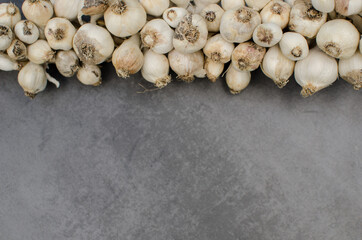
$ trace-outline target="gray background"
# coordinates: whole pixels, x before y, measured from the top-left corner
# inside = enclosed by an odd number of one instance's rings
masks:
[[[220,240],[307,240],[362,240],[362,131],[361,94],[342,80],[312,97],[304,100],[299,94],[300,88],[293,80],[281,91],[259,71],[254,73],[250,86],[240,95],[232,97],[222,79],[213,84],[202,78],[190,84],[175,81],[163,90],[139,94],[141,83],[149,87],[138,74],[126,80],[118,79],[110,63],[102,68],[104,84],[99,87],[82,86],[75,78],[65,79],[55,74],[62,82],[58,90],[51,84],[33,100],[26,98],[17,82],[17,72],[0,73],[0,240],[61,240],[65,239],[86,240]]]

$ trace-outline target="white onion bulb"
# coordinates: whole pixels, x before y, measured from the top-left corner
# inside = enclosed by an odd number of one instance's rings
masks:
[[[323,52],[317,47],[310,50],[308,57],[296,63],[295,68],[295,79],[299,85],[304,89],[300,92],[303,97],[307,97],[312,95],[318,91],[327,87],[336,81],[338,77],[338,68],[337,61]]]
[[[162,88],[166,86],[171,82],[171,77],[169,74],[169,69],[170,67],[168,59],[165,55],[156,53],[152,50],[147,50],[144,55],[144,63],[142,67],[141,72],[142,75],[145,80],[152,83],[158,88]]]
[[[187,14],[181,21],[175,30],[175,34],[173,40],[173,44],[175,49],[180,52],[187,53],[191,53],[196,52],[202,49],[205,45],[207,41],[208,30],[207,29],[207,25],[204,20],[200,15],[196,14]]]
[[[108,59],[112,54],[114,50],[114,42],[112,37],[106,29],[96,25],[89,23],[80,27],[74,36],[73,41],[73,48],[76,53],[81,61],[88,64],[92,65],[96,65],[102,63]]]

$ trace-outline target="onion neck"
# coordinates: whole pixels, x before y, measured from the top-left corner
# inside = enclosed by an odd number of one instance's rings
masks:
[[[10,15],[15,15],[17,13],[17,9],[15,5],[12,3],[10,3],[7,8],[7,13]]]

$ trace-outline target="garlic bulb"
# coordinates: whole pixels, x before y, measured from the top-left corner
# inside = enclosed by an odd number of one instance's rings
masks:
[[[43,40],[37,40],[36,42],[28,46],[28,50],[27,48],[28,54],[28,59],[32,62],[36,64],[42,64],[48,62],[54,62],[55,52],[52,50],[47,41]]]
[[[311,0],[311,2],[314,8],[319,11],[324,13],[328,13],[333,11],[335,7],[335,0]]]
[[[354,14],[356,15],[349,16],[348,19],[351,20],[353,25],[357,28],[360,33],[362,33],[362,16],[358,15],[360,14]]]
[[[173,49],[173,44],[172,40],[174,36],[174,32],[166,22],[162,19],[155,19],[146,23],[141,32],[141,37],[143,45],[151,49],[155,52],[161,54],[165,54],[169,52]]]
[[[80,27],[74,36],[73,41],[73,48],[76,53],[81,61],[87,64],[96,65],[101,63],[108,59],[112,55],[114,48],[114,42],[112,37],[106,29],[96,25],[88,23]]]
[[[268,77],[273,80],[276,85],[280,88],[283,88],[289,81],[289,79],[293,74],[295,63],[295,62],[285,57],[282,53],[278,45],[276,45],[268,50],[265,55],[263,61],[261,65],[261,68],[264,74]]]
[[[28,20],[22,20],[16,24],[14,30],[17,37],[22,41],[27,44],[31,44],[35,42],[35,41],[39,39],[39,30],[37,26],[32,22]]]
[[[73,38],[76,32],[75,28],[70,21],[64,18],[60,18],[56,17],[49,20],[45,28],[45,36],[48,42],[51,47],[52,48],[56,50],[68,50],[72,49]]]
[[[208,3],[202,2],[202,0],[191,0],[189,4],[188,4],[186,8],[188,11],[189,12],[193,14],[199,14],[202,10],[203,9],[208,5],[210,4]]]
[[[147,14],[157,17],[161,16],[166,9],[169,8],[170,2],[169,0],[139,0],[139,1],[145,10]]]
[[[224,69],[224,63],[220,62],[216,62],[209,58],[206,58],[205,64],[204,68],[205,68],[207,78],[212,82],[216,82],[216,81],[220,76],[222,73]]]
[[[201,11],[200,15],[204,18],[207,25],[207,28],[209,32],[218,32],[219,30],[222,16],[224,13],[224,11],[219,5],[215,4],[210,4]]]
[[[58,51],[55,58],[55,63],[59,73],[65,77],[72,77],[79,69],[80,68],[78,56],[76,54],[73,50],[70,50],[66,51]]]
[[[306,37],[310,38],[314,38],[323,24],[327,21],[327,14],[320,12],[313,8],[312,3],[308,0],[297,0],[292,7],[290,15],[289,28],[291,30],[299,33]]]
[[[221,4],[222,8],[226,11],[228,10],[237,9],[245,6],[245,1],[243,0],[221,0]]]
[[[342,19],[336,19],[327,22],[323,25],[318,33],[317,38],[317,44],[319,48],[329,55],[335,58],[349,58],[354,54],[358,47],[360,36],[358,31],[353,24],[346,20]]]
[[[23,13],[26,18],[27,19],[33,22],[37,25],[41,27],[44,27],[48,21],[53,15],[53,7],[50,1],[48,0],[25,0],[22,5],[22,9]]]
[[[179,23],[181,22],[182,18],[188,14],[188,12],[186,9],[178,7],[173,7],[164,11],[163,15],[163,19],[173,28],[176,28]]]
[[[4,51],[5,50],[9,47],[12,42],[13,38],[13,33],[11,29],[6,25],[0,25],[0,51]]]
[[[54,4],[53,5],[54,11],[56,16],[59,17],[65,18],[71,21],[73,21],[77,19],[78,14],[82,1],[83,0],[55,0]]]
[[[137,33],[145,25],[146,21],[146,13],[144,9],[141,4],[137,1],[133,0],[117,0],[108,8],[104,14],[104,18],[106,27],[113,35],[120,37],[126,37],[131,36]]]
[[[190,0],[171,0],[171,2],[175,4],[177,7],[186,8],[190,5]]]
[[[355,51],[357,52],[351,57],[346,59],[343,59],[339,60],[339,74],[344,80],[353,85],[355,90],[359,90],[362,86],[362,55],[359,51]]]
[[[362,13],[362,1],[360,0],[335,0],[335,8],[336,12],[344,16],[348,16],[360,13],[361,11]]]
[[[216,35],[208,39],[206,44],[204,48],[203,49],[204,54],[209,58],[216,62],[226,63],[230,61],[231,59],[232,52],[233,52],[235,47],[233,43],[228,42],[222,38],[223,37],[219,34]]]
[[[175,35],[173,39],[173,44],[176,50],[180,52],[187,53],[192,53],[198,51],[204,47],[207,41],[208,30],[207,29],[207,25],[204,20],[200,15],[196,14],[187,14],[181,21],[175,30]]]
[[[238,9],[229,10],[225,12],[222,18],[220,26],[220,33],[224,39],[230,42],[241,43],[247,41],[251,38],[256,27],[261,24],[261,20],[260,16],[258,12],[250,8],[247,7],[243,7]]]
[[[285,0],[283,1],[287,3],[292,7],[293,6],[296,1],[297,0]]]
[[[254,9],[254,10],[258,11],[264,8],[271,0],[245,0],[247,6]]]
[[[272,23],[263,23],[256,27],[253,34],[253,39],[255,43],[263,47],[271,47],[277,44],[281,39],[283,34],[282,30],[279,25]]]
[[[290,5],[280,0],[273,0],[268,3],[263,9],[260,13],[262,23],[274,23],[278,25],[283,29],[288,25],[290,14],[291,9]]]
[[[169,61],[171,69],[179,76],[176,77],[186,82],[191,82],[194,80],[195,76],[198,77],[205,77],[206,73],[206,72],[203,67],[204,67],[204,57],[203,52],[199,51],[192,53],[186,54],[188,53],[181,53],[174,49],[174,50],[169,53],[168,56]]]
[[[96,15],[103,14],[109,6],[108,4],[108,0],[84,0],[82,1],[82,5],[81,12],[85,15],[93,16]]]
[[[118,76],[123,78],[127,78],[132,74],[134,74],[141,70],[142,66],[144,62],[144,57],[141,51],[140,46],[141,42],[138,34],[137,34],[126,40],[114,51],[112,58],[112,62],[116,70]]]
[[[20,65],[14,60],[12,59],[7,55],[1,52],[0,53],[0,70],[3,71],[11,71],[18,70],[20,69]]]
[[[327,87],[337,80],[338,76],[338,70],[337,61],[333,58],[324,53],[316,46],[315,48],[311,49],[308,55],[305,59],[297,62],[295,66],[295,81],[304,89],[300,92],[303,97],[307,97],[312,95],[318,91]]]
[[[82,16],[85,15],[90,16],[90,20],[89,23],[96,24],[98,19],[102,18],[104,13],[109,6],[109,1],[107,0],[82,0],[80,4],[80,10],[77,17],[79,22],[82,26],[84,23]]]
[[[165,87],[169,83],[171,82],[171,77],[169,74],[169,68],[170,68],[168,59],[165,55],[156,53],[152,50],[147,50],[144,55],[144,63],[141,70],[141,73],[144,79],[149,82],[153,83],[156,87],[161,88]]]
[[[15,60],[26,60],[27,58],[27,48],[24,43],[17,39],[14,39],[9,48],[7,49],[7,53],[9,57]]]
[[[0,6],[0,25],[6,25],[12,28],[16,25],[15,24],[21,20],[21,16],[19,8],[14,4],[12,3],[1,3]]]
[[[284,33],[279,45],[284,56],[291,60],[296,61],[306,58],[309,53],[309,47],[307,41],[301,34],[293,32],[288,32]]]
[[[241,71],[253,71],[257,69],[260,65],[266,52],[266,49],[250,41],[251,42],[247,42],[239,44],[234,50],[232,54],[232,64],[235,69]]]
[[[248,71],[239,71],[234,68],[235,67],[230,66],[226,74],[226,82],[232,94],[238,94],[248,86],[250,82],[251,78],[251,73]]]
[[[77,73],[77,78],[82,84],[86,85],[97,86],[101,85],[102,81],[101,75],[101,71],[99,67],[100,66],[95,65],[83,64],[81,68],[80,67]]]
[[[54,84],[58,87],[59,87],[59,82],[57,81],[48,74],[46,72],[43,66],[36,64],[32,62],[28,62],[20,71],[18,75],[18,82],[23,89],[25,93],[25,95],[33,99],[38,93],[44,91],[44,88],[45,90],[47,84],[47,80],[48,80]]]

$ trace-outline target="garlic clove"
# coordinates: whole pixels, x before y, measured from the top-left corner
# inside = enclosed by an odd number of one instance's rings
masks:
[[[66,51],[58,51],[55,58],[55,63],[59,73],[65,77],[72,77],[79,69],[80,68],[79,59],[75,52],[73,50],[70,50]]]
[[[271,47],[277,44],[281,39],[283,35],[282,29],[281,29],[279,25],[272,23],[263,23],[256,27],[253,34],[253,39],[255,43],[263,47]]]
[[[353,85],[353,86],[355,90],[359,90],[362,86],[362,56],[361,52],[357,51],[356,52],[352,57],[344,59],[340,59],[339,62],[339,74],[344,80]]]
[[[104,14],[105,25],[109,32],[116,36],[121,37],[126,37],[131,36],[137,33],[146,23],[146,16],[147,18],[146,12],[142,6],[138,1],[130,0],[125,0],[119,1],[117,0],[108,8]]]
[[[200,14],[205,20],[209,32],[219,32],[222,15],[224,14],[224,11],[219,5],[215,4],[210,4],[202,10]]]
[[[17,39],[15,39],[11,44],[7,50],[7,52],[8,56],[14,60],[20,60],[18,61],[26,60],[27,58],[27,48],[24,43]]]
[[[193,81],[194,81],[195,77],[204,77],[206,73],[204,69],[204,57],[203,52],[199,51],[192,53],[186,53],[178,52],[178,51],[174,49],[168,55],[168,57],[171,69],[177,74],[177,78],[189,83]]]
[[[317,38],[317,44],[319,48],[329,55],[335,58],[349,58],[354,54],[358,47],[360,36],[358,31],[353,24],[346,20],[342,19],[336,19],[327,22],[323,25],[318,33]]]
[[[52,17],[54,12],[53,9],[52,3],[48,0],[25,0],[22,5],[22,9],[23,13],[26,18],[27,19],[33,22],[40,27],[45,27],[45,26],[48,21]]]
[[[205,45],[207,41],[208,32],[207,25],[204,20],[200,15],[196,14],[187,14],[181,21],[175,30],[175,34],[173,40],[173,44],[175,49],[180,52],[187,53],[191,53],[196,52],[202,49]]]
[[[108,31],[104,28],[90,23],[88,23],[81,26],[78,30],[74,36],[73,41],[73,48],[75,52],[81,61],[87,64],[96,65],[102,63],[108,59],[112,54],[114,50],[114,42],[112,37]]]
[[[19,21],[15,26],[14,31],[17,37],[23,42],[27,44],[31,44],[33,43],[39,39],[39,30],[37,26],[32,22],[28,20],[21,20],[23,21]]]
[[[362,13],[362,1],[360,0],[335,0],[335,8],[336,12],[344,16],[348,16],[360,13],[361,11]]]
[[[314,8],[319,11],[324,13],[328,13],[333,11],[335,7],[335,0],[311,0],[311,2]]]
[[[165,54],[169,52],[173,49],[173,44],[172,40],[174,36],[174,32],[166,22],[162,19],[156,19],[149,21],[143,28],[141,32],[141,37],[143,45],[151,49],[155,52],[161,54]]]
[[[246,5],[249,7],[254,9],[254,10],[258,11],[264,8],[271,0],[245,0]]]
[[[262,23],[274,23],[278,25],[283,29],[288,25],[290,14],[291,8],[289,4],[284,2],[280,0],[273,0],[268,3],[263,9],[260,13]]]
[[[209,58],[206,58],[204,69],[205,69],[207,78],[212,82],[216,82],[216,81],[221,75],[224,69],[224,63],[218,62],[216,62]]]
[[[169,8],[170,2],[169,0],[139,0],[139,1],[145,10],[147,14],[157,17],[161,16],[166,9]]]
[[[327,18],[327,14],[322,12],[315,10],[309,0],[296,0],[291,10],[290,14],[289,29],[293,31],[297,32],[308,38],[314,38],[317,34],[322,25],[326,22]]]
[[[226,63],[230,61],[233,52],[235,47],[233,43],[228,42],[225,40],[223,38],[220,34],[217,34],[208,39],[206,44],[204,48],[203,49],[204,54],[209,58],[216,62]]]
[[[77,73],[77,78],[82,84],[87,85],[94,86],[98,86],[102,84],[101,71],[98,65],[83,64],[82,67],[80,67]]]
[[[297,61],[306,58],[309,53],[309,47],[307,41],[301,34],[294,32],[288,32],[284,33],[279,45],[284,56],[293,61]]]
[[[221,20],[220,29],[220,33],[224,39],[230,42],[240,43],[245,42],[251,39],[254,31],[257,26],[261,23],[261,18],[258,12],[250,8],[246,7],[244,7],[237,9],[229,10],[224,13]]]
[[[3,71],[11,71],[20,70],[21,66],[16,61],[12,59],[7,55],[1,52],[0,53],[0,70]]]
[[[0,6],[0,25],[6,25],[10,27],[12,29],[15,25],[15,24],[21,20],[21,16],[19,8],[14,4],[12,3],[1,3]]]
[[[28,59],[32,62],[36,64],[43,64],[47,62],[54,62],[55,53],[50,47],[47,41],[43,40],[37,40],[36,42],[28,46],[27,50],[28,54]]]
[[[182,18],[188,14],[188,12],[186,9],[178,7],[173,7],[164,11],[163,15],[163,19],[173,28],[176,28],[179,23],[181,22]]]
[[[57,18],[53,18],[47,22],[44,33],[47,40],[52,49],[57,50],[68,50],[72,49],[73,38],[76,32],[75,28],[70,21],[64,18],[60,18],[56,17]]]
[[[251,79],[251,73],[248,71],[239,71],[233,67],[231,66],[230,66],[226,74],[226,82],[229,88],[231,93],[235,95],[241,93],[241,91],[245,89],[249,84]]]
[[[11,45],[13,38],[13,33],[11,29],[11,28],[6,25],[0,25],[0,51],[4,51],[5,50]]]
[[[297,62],[295,66],[295,81],[304,89],[300,92],[303,97],[307,97],[312,95],[317,92],[327,87],[336,81],[338,77],[338,68],[337,61],[323,52],[317,47],[311,49],[307,57],[302,60]]]
[[[276,85],[280,88],[283,88],[289,81],[289,79],[293,74],[295,63],[295,62],[285,57],[282,53],[278,45],[276,45],[269,49],[266,53],[264,57],[263,61],[261,65],[261,68],[264,74],[269,78],[273,80]]]
[[[237,9],[245,6],[245,1],[243,0],[221,0],[221,4],[222,8],[226,11],[228,10]]]
[[[257,69],[260,65],[266,52],[265,48],[258,45],[253,42],[246,42],[238,45],[234,50],[232,54],[232,64],[235,69],[241,71],[253,71]]]
[[[171,81],[171,77],[169,74],[169,69],[170,67],[168,59],[165,55],[156,53],[152,50],[147,50],[144,55],[144,63],[142,67],[141,72],[142,75],[145,80],[152,83],[158,88],[162,88],[168,85]]]
[[[113,52],[112,59],[113,66],[115,67],[118,76],[122,78],[126,78],[133,74],[134,74],[141,70],[144,62],[144,57],[142,52],[140,48],[141,43],[139,34],[137,34],[126,40]]]

